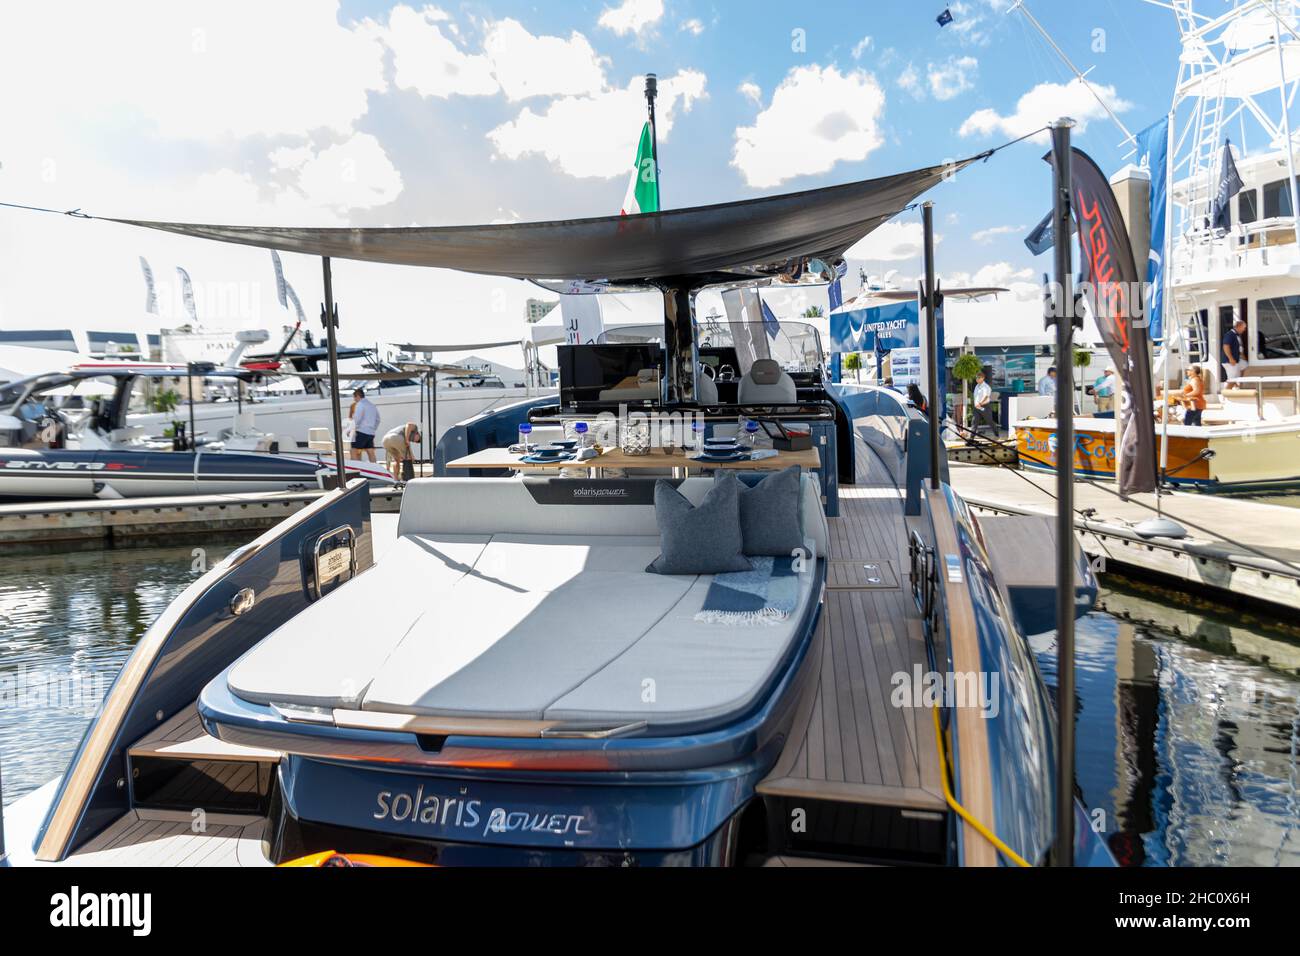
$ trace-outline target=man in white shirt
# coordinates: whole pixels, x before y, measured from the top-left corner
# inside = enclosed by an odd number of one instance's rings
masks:
[[[992,397],[992,390],[986,379],[985,373],[981,370],[977,375],[973,396],[974,408],[974,429],[977,434],[985,427],[992,429],[994,426],[991,403]]]
[[[1046,374],[1038,381],[1037,390],[1040,395],[1046,396],[1055,397],[1057,393],[1057,371],[1055,367],[1049,367]]]
[[[361,452],[365,452],[370,462],[376,462],[375,439],[380,421],[380,415],[376,406],[365,395],[364,391],[359,388],[354,391],[354,400],[350,413],[354,427],[354,434],[351,445],[350,457],[355,460],[360,460]]]

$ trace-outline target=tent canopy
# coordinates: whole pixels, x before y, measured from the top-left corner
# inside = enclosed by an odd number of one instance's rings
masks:
[[[382,263],[430,267],[533,280],[573,279],[655,285],[680,277],[706,278],[709,284],[736,278],[780,275],[805,258],[834,259],[940,181],[987,154],[968,159],[864,181],[782,195],[626,217],[618,216],[550,222],[443,227],[361,228],[266,227],[177,223],[115,219],[111,221],[185,235],[297,253]]]

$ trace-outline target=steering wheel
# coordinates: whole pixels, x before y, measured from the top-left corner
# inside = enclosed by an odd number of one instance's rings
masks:
[[[730,382],[734,380],[735,376],[735,371],[729,364],[725,364],[720,367],[716,376],[716,380],[724,382]]]

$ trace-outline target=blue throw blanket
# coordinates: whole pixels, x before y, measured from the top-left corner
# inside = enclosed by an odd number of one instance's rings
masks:
[[[751,557],[752,570],[716,574],[707,592],[702,609],[694,615],[696,621],[733,625],[776,625],[788,619],[798,603],[799,579],[791,557]]]

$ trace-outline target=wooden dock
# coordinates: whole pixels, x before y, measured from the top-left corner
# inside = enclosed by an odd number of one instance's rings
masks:
[[[104,547],[175,535],[267,529],[320,497],[324,491],[303,491],[102,500],[75,500],[0,504],[0,544],[99,541]],[[371,510],[376,513],[398,512],[402,493],[392,486],[372,489]]]
[[[1075,526],[1085,551],[1095,559],[1095,568],[1103,573],[1108,566],[1153,576],[1186,590],[1211,591],[1221,600],[1261,602],[1275,608],[1300,609],[1300,509],[1193,492],[1167,492],[1162,495],[1163,514],[1183,524],[1190,533],[1186,539],[1144,538],[1133,529],[1136,524],[1156,515],[1154,494],[1138,495],[1127,501],[1119,499],[1113,483],[1080,480],[1075,483]],[[993,466],[950,464],[951,485],[976,510],[990,513],[1055,515],[1055,476],[1049,473],[1018,471]]]

